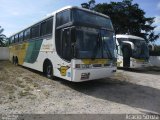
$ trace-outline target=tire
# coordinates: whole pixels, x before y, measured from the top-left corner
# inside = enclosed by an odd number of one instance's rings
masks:
[[[15,65],[19,66],[18,65],[18,58],[16,56],[15,61]]]
[[[53,77],[53,67],[51,63],[49,62],[47,62],[44,67],[45,67],[44,72],[45,76],[50,79],[54,78]]]
[[[130,52],[131,54],[129,47],[124,47],[123,52],[123,67],[125,68],[129,68],[130,66]]]
[[[12,64],[15,64],[15,57],[12,57]]]

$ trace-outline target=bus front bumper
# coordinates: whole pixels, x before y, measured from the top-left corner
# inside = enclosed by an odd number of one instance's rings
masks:
[[[131,68],[137,68],[141,69],[146,68],[151,66],[152,65],[148,62],[144,63],[146,62],[142,63],[144,62],[133,62]]]
[[[100,68],[84,69],[73,69],[72,74],[73,72],[72,81],[75,82],[80,82],[92,80],[106,78],[111,76],[116,72],[117,68],[115,67],[107,67],[105,68]]]

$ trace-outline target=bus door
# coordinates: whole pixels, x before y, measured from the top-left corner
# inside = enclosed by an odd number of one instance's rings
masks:
[[[69,61],[71,60],[71,32],[69,28],[65,29],[62,29],[61,32],[61,54],[63,59]]]

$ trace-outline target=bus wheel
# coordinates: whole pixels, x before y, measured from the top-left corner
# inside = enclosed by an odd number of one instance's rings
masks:
[[[50,79],[54,78],[53,77],[53,68],[51,63],[47,63],[45,66],[45,71],[44,72],[46,77]]]
[[[12,60],[12,64],[15,64],[15,57],[13,55]]]
[[[18,65],[18,58],[16,56],[15,61],[15,65]]]

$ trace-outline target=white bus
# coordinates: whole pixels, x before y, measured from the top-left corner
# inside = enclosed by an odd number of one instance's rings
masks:
[[[114,38],[114,32],[113,28],[112,23],[109,17],[102,14],[85,9],[81,8],[68,6],[57,11],[48,16],[44,19],[32,25],[25,29],[14,34],[10,38],[10,60],[15,64],[17,64],[33,69],[43,72],[49,78],[56,76],[70,81],[77,82],[103,78],[111,76],[116,70],[116,65],[115,54],[116,46]]]
[[[151,65],[149,61],[149,48],[147,43],[146,42],[143,38],[131,35],[116,35],[117,52],[118,55],[117,60],[117,67],[132,68],[142,68],[149,67]]]

